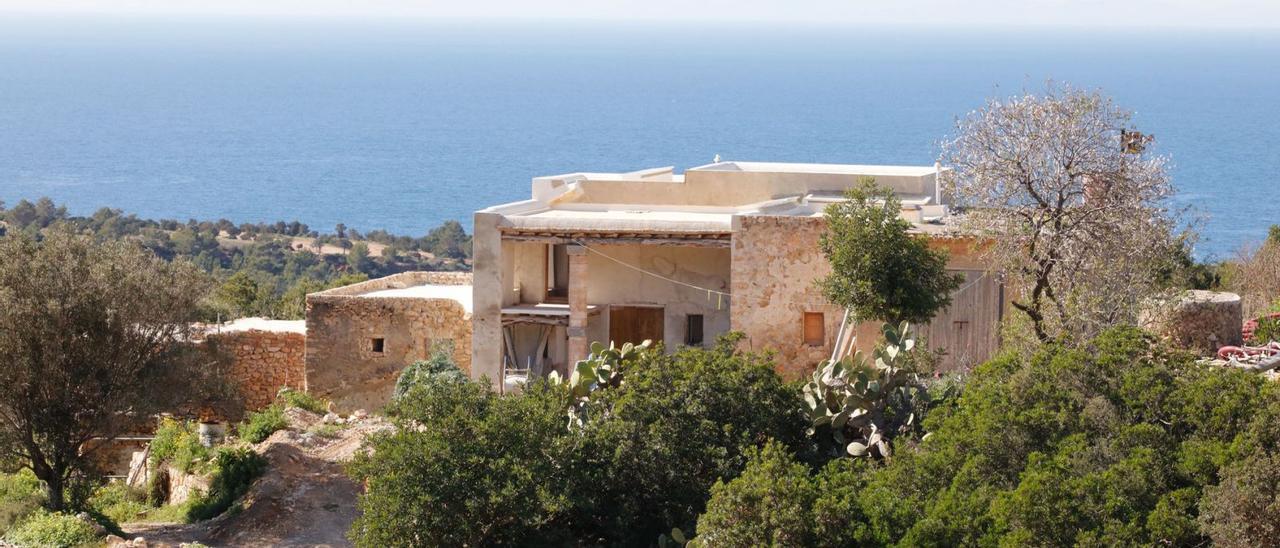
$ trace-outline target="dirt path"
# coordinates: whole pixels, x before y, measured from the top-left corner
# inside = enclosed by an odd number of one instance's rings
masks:
[[[124,527],[130,537],[144,537],[148,546],[177,546],[183,543],[198,542],[210,546],[351,546],[345,535],[358,514],[356,503],[360,487],[344,474],[343,465],[358,449],[363,438],[369,433],[388,427],[381,419],[366,419],[341,431],[336,438],[323,438],[302,432],[320,418],[304,411],[289,409],[292,429],[277,432],[254,448],[268,460],[268,468],[244,497],[242,511],[197,524],[142,524]]]

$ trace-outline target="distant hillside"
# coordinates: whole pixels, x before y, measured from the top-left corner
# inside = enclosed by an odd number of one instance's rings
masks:
[[[47,197],[33,202],[23,200],[8,208],[0,200],[0,234],[23,233],[37,237],[50,228],[66,228],[105,240],[133,240],[167,260],[189,260],[217,279],[221,287],[207,300],[207,314],[210,321],[251,315],[296,320],[304,314],[304,294],[337,285],[412,270],[470,270],[471,238],[457,221],[448,221],[420,237],[396,235],[380,230],[361,233],[340,223],[326,234],[299,222],[251,223],[235,224],[228,220],[204,221],[150,220],[105,207],[88,216],[73,216]]]

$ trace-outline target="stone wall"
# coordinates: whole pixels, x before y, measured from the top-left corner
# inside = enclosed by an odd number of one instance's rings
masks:
[[[377,290],[403,288],[426,284],[445,285],[465,285],[471,282],[467,273],[425,273],[413,272],[370,281],[307,296],[307,342],[305,354],[307,388],[310,393],[331,400],[340,410],[379,409],[388,403],[395,383],[404,367],[415,361],[428,358],[433,344],[439,342],[452,343],[455,363],[465,371],[470,371],[472,340],[471,316],[459,302],[450,299],[399,297],[370,297],[362,294]],[[382,352],[374,349],[376,339],[381,339]]]
[[[829,264],[818,248],[819,237],[825,229],[825,221],[820,218],[784,216],[736,216],[734,220],[734,231],[732,240],[731,285],[732,302],[731,329],[744,333],[746,347],[756,351],[775,351],[779,372],[788,378],[796,378],[809,374],[817,363],[829,357],[842,319],[843,309],[827,302],[814,282],[830,272]],[[805,345],[803,333],[803,315],[807,312],[823,312],[825,339],[821,346]]]
[[[237,388],[245,411],[255,411],[270,406],[280,389],[286,387],[302,391],[307,390],[305,364],[304,357],[307,337],[305,333],[288,331],[267,331],[254,329],[253,330],[210,333],[208,338],[218,345],[231,361],[229,372],[230,378]]]

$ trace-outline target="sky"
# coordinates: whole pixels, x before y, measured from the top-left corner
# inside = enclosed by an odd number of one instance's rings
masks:
[[[417,18],[586,19],[644,21],[715,22],[764,22],[837,25],[1000,26],[1176,27],[1218,29],[1280,29],[1280,0],[0,0],[0,14],[29,14],[49,16],[99,15],[156,17],[193,16],[296,18]]]

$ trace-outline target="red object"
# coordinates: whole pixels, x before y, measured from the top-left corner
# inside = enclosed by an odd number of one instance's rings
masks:
[[[1272,319],[1280,319],[1280,312],[1268,314],[1260,318],[1251,319],[1245,322],[1242,327],[1242,333],[1243,339],[1246,343],[1267,342],[1271,341],[1254,341],[1254,333],[1257,329],[1259,320],[1263,318]]]

